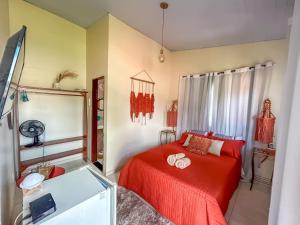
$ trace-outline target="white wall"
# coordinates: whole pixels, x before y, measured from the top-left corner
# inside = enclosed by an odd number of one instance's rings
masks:
[[[14,154],[13,135],[12,130],[9,130],[6,118],[0,121],[0,205],[0,224],[4,225],[9,224],[10,218],[12,214],[12,210],[14,199],[15,190],[14,173]],[[1,60],[6,41],[9,35],[9,28],[8,5],[8,0],[1,0],[0,3],[0,56]]]
[[[300,182],[299,176],[300,166],[300,153],[299,149],[300,143],[299,135],[300,131],[300,107],[299,103],[300,89],[300,1],[295,1],[293,20],[292,28],[290,38],[287,71],[283,83],[283,87],[281,111],[279,121],[278,144],[278,150],[276,155],[271,200],[271,204],[269,216],[269,225],[298,225],[300,220],[300,200],[299,196]]]
[[[165,125],[165,120],[166,108],[169,103],[169,92],[171,77],[171,55],[169,51],[165,50],[166,58],[165,64],[158,61],[160,45],[127,25],[121,21],[110,15],[109,18],[109,33],[107,91],[107,129],[106,134],[107,138],[106,155],[106,170],[109,174],[122,166],[125,162],[130,157],[148,148],[159,144],[159,135],[160,131]],[[147,121],[147,125],[143,125],[131,122],[130,115],[130,111],[129,96],[131,88],[130,77],[143,70],[146,70],[155,82],[155,110],[153,119]]]

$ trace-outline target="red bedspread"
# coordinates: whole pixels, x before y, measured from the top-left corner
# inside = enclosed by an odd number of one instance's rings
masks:
[[[170,144],[157,147],[136,156],[129,160],[122,170],[119,179],[119,185],[123,186],[137,193],[142,197],[164,216],[173,222],[178,225],[204,225],[227,224],[223,215],[227,209],[229,201],[239,182],[240,176],[241,160],[225,156],[218,157],[211,155],[202,156],[192,153],[187,152],[183,147],[176,142]],[[182,170],[172,167],[167,164],[167,155],[178,153],[183,152],[191,159],[192,163],[188,168]]]

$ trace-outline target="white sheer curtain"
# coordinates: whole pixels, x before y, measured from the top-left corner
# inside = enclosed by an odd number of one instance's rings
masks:
[[[257,116],[261,110],[261,106],[269,91],[269,86],[272,73],[272,63],[267,63],[266,66],[259,65],[255,66],[255,69],[243,68],[236,70],[233,72],[229,71],[225,71],[224,75],[216,76],[214,80],[213,90],[212,124],[211,129],[213,132],[227,136],[232,136],[238,139],[242,139],[247,141],[247,143],[243,150],[243,159],[244,171],[246,172],[246,176],[250,177],[251,157],[251,152],[254,146],[255,121]]]
[[[231,71],[225,71],[224,75],[216,76],[213,88],[214,97],[213,102],[212,115],[212,124],[211,129],[213,132],[227,136],[246,138],[247,128],[247,117],[248,113],[249,99],[251,84],[252,71],[248,69],[239,69],[232,73]]]
[[[177,133],[179,137],[182,132],[189,130],[199,130],[206,131],[210,129],[209,120],[209,114],[210,106],[209,108],[210,97],[212,92],[212,88],[213,74],[208,73],[204,75],[197,75],[182,77],[180,78],[178,106],[178,110]]]
[[[266,98],[269,91],[269,86],[272,73],[273,64],[270,62],[264,66],[260,65],[256,65],[254,69],[243,68],[232,71],[225,71],[224,74],[217,75],[217,73],[209,73],[204,76],[194,75],[193,77],[189,76],[180,79],[178,106],[178,126],[177,131],[178,135],[187,130],[193,130],[212,131],[216,133],[241,139],[246,140],[247,144],[244,149],[243,156],[244,170],[249,177],[251,162],[251,153],[254,143],[255,120],[260,111],[264,99]]]

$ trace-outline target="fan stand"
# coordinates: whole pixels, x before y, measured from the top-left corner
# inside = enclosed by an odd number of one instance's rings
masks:
[[[29,148],[35,146],[39,146],[43,145],[43,142],[40,142],[39,137],[40,136],[34,136],[34,140],[33,143],[25,145],[25,147]]]

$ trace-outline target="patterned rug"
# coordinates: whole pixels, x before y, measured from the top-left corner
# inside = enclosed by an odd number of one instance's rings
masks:
[[[169,221],[160,215],[153,207],[143,200],[143,199],[133,192],[126,189],[122,187],[118,187],[117,200],[117,225],[174,225]]]

